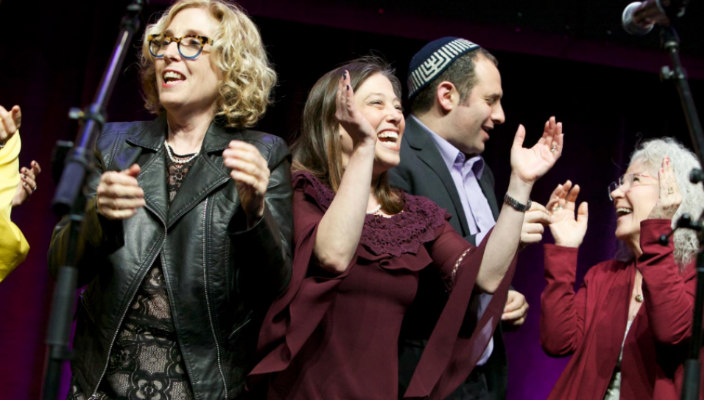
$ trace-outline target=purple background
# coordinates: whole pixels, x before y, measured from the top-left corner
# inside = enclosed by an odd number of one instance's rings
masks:
[[[529,20],[512,9],[501,15],[517,14],[519,22],[498,18],[484,10],[475,14],[492,23],[447,16],[464,10],[448,9],[443,12],[424,12],[424,7],[405,8],[395,1],[269,1],[243,1],[259,26],[280,79],[273,104],[259,128],[290,139],[296,134],[307,91],[318,77],[343,61],[372,52],[383,55],[396,66],[399,76],[405,77],[408,60],[426,41],[445,35],[463,36],[490,49],[499,57],[505,95],[506,123],[493,132],[485,154],[497,177],[497,193],[504,193],[508,176],[508,151],[517,125],[522,122],[528,129],[527,143],[532,144],[539,137],[544,121],[552,114],[564,123],[566,146],[560,163],[534,188],[533,199],[544,203],[553,187],[568,178],[583,186],[581,198],[590,203],[590,224],[580,257],[579,277],[593,264],[611,256],[615,247],[613,211],[606,195],[606,186],[625,170],[628,155],[639,138],[673,135],[689,145],[690,141],[675,89],[659,81],[657,72],[669,59],[652,45],[657,37],[628,38],[619,33],[620,10],[612,11],[602,23],[610,29],[608,36],[592,35],[573,26],[554,27],[556,21]],[[56,139],[72,140],[78,128],[66,117],[69,107],[86,105],[91,101],[114,42],[126,1],[37,2],[6,0],[0,4],[0,106],[22,105],[23,115],[21,164],[37,159],[45,170],[39,180],[39,190],[28,203],[13,212],[13,218],[25,233],[32,247],[28,260],[0,284],[0,394],[3,399],[39,399],[45,356],[44,338],[53,285],[46,268],[46,252],[55,218],[49,209],[54,187],[51,177],[50,158]],[[532,246],[522,252],[513,286],[527,296],[531,308],[526,323],[519,331],[505,334],[509,355],[509,399],[544,399],[567,361],[545,356],[538,342],[539,296],[543,287],[541,246]],[[108,109],[108,121],[150,119],[141,106],[133,43]],[[699,110],[704,109],[704,56],[700,47],[701,35],[683,36],[684,62]],[[578,15],[561,8],[551,11],[573,22]],[[168,3],[163,0],[149,6],[145,15],[150,15]],[[516,4],[495,3],[496,7],[510,8]],[[702,11],[691,4],[689,14]]]

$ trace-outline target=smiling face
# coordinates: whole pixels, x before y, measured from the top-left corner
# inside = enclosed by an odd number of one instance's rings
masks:
[[[489,138],[489,132],[497,125],[501,124],[506,120],[501,104],[502,93],[501,77],[496,65],[483,55],[478,55],[475,61],[476,82],[472,88],[466,101],[457,105],[448,116],[450,116],[451,129],[445,130],[445,139],[467,155],[479,155],[485,150],[485,143]],[[459,100],[459,92],[456,96]]]
[[[617,224],[615,235],[618,239],[624,242],[637,254],[641,254],[639,241],[640,231],[640,223],[648,217],[659,198],[659,185],[657,175],[653,176],[648,166],[638,161],[633,161],[624,175],[634,174],[632,179],[624,179],[624,184],[611,192],[612,197],[617,217]]]
[[[362,83],[355,92],[354,97],[357,110],[362,113],[376,131],[377,137],[375,148],[374,174],[375,176],[399,164],[400,160],[400,148],[402,136],[405,126],[405,122],[402,111],[401,102],[394,90],[393,86],[388,78],[380,73],[375,73]],[[340,135],[343,169],[347,165],[349,158],[353,151],[352,140],[349,134],[340,125],[339,129]]]
[[[219,79],[220,73],[211,61],[210,53],[211,45],[206,44],[201,54],[196,59],[187,59],[182,57],[179,52],[176,43],[171,43],[165,50],[164,57],[154,59],[156,76],[156,80],[160,103],[168,113],[174,114],[195,113],[210,113],[215,116],[218,94]],[[163,34],[178,37],[189,35],[199,35],[213,39],[216,35],[219,23],[207,10],[200,8],[187,8],[177,13]]]

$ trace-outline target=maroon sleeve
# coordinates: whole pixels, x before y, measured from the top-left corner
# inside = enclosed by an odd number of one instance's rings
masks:
[[[547,284],[541,296],[540,338],[543,349],[549,354],[555,356],[562,356],[570,354],[576,350],[583,341],[585,328],[586,298],[588,279],[588,275],[579,290],[575,293],[574,286],[575,285],[578,249],[546,244],[544,248],[544,274]]]
[[[309,272],[318,225],[326,209],[316,198],[315,188],[304,180],[298,179],[294,184],[293,204],[294,226],[294,256],[291,282],[282,296],[273,303],[266,315],[260,331],[258,346],[258,352],[262,357],[249,376],[249,381],[255,385],[261,376],[284,370],[301,349],[322,319],[334,298],[336,288],[341,280],[348,275],[348,271],[332,277],[313,275]]]
[[[643,253],[636,262],[636,266],[643,276],[643,291],[646,310],[655,339],[662,343],[675,345],[691,337],[695,291],[696,274],[694,266],[690,264],[683,270],[676,264],[673,254],[674,247],[671,240],[666,244],[660,244],[659,239],[660,234],[671,232],[670,220],[646,220],[641,222],[641,231],[640,242]]]
[[[429,339],[404,397],[410,399],[423,398],[444,399],[465,380],[477,363],[492,336],[497,324],[500,320],[515,267],[515,256],[499,287],[494,294],[487,308],[469,337],[460,334],[471,299],[475,289],[476,281],[489,233],[478,248],[474,248],[453,230],[447,223],[442,232],[430,250],[431,256],[445,276],[456,274],[448,301]]]

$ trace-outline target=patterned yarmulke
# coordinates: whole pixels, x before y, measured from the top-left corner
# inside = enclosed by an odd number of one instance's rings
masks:
[[[480,48],[480,46],[472,42],[465,39],[454,37],[444,37],[433,41],[427,44],[412,57],[409,66],[408,84],[409,98],[413,98],[416,94],[452,64],[455,59],[470,51]]]

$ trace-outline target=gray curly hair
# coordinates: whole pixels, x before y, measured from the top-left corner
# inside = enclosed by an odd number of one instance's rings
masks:
[[[655,177],[665,156],[669,157],[682,197],[682,202],[672,219],[671,226],[675,227],[680,216],[686,213],[690,214],[694,219],[698,218],[704,207],[704,192],[701,184],[692,184],[689,179],[690,172],[696,168],[702,168],[695,154],[673,138],[665,137],[644,141],[635,149],[631,156],[630,163],[639,162]],[[699,243],[695,232],[689,229],[679,229],[673,234],[674,252],[674,259],[682,269],[694,258],[699,248]]]

